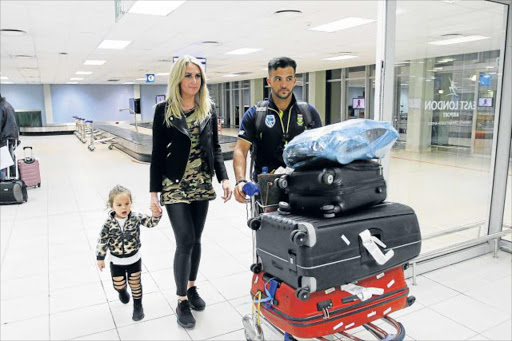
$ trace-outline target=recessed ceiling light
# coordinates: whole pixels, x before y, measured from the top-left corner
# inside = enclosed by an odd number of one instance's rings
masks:
[[[261,50],[262,49],[254,48],[239,48],[241,49],[237,49],[229,52],[224,53],[226,54],[241,55],[253,53]]]
[[[27,33],[27,32],[22,30],[16,29],[0,29],[1,34],[4,36],[11,36],[9,37],[21,36]]]
[[[347,17],[349,18],[342,19],[337,21],[322,25],[311,28],[309,29],[311,30],[327,32],[333,32],[354,27],[371,23],[377,20],[355,17]]]
[[[123,84],[129,85],[130,84],[136,84],[133,82],[124,82]]]
[[[237,74],[226,74],[221,77],[236,77],[240,75]]]
[[[131,41],[117,40],[105,40],[103,41],[102,41],[98,47],[98,48],[105,49],[123,49],[131,43]]]
[[[165,73],[156,73],[157,76],[167,76],[171,73],[167,72],[163,72]]]
[[[93,73],[94,72],[84,71],[78,71],[74,74],[81,75],[89,75]]]
[[[357,58],[359,57],[355,55],[342,55],[340,56],[331,57],[327,58],[324,58],[324,60],[334,61],[345,60]]]
[[[469,42],[481,40],[485,39],[489,39],[490,37],[483,36],[479,35],[472,35],[470,36],[466,36],[458,37],[447,39],[429,42],[428,44],[441,46],[455,44]]]
[[[78,84],[78,82],[66,82],[66,84]]]
[[[86,60],[84,63],[84,65],[93,65],[97,66],[102,65],[107,62],[103,60]]]
[[[34,56],[28,55],[15,55],[14,57],[22,59],[25,59],[34,58]]]
[[[162,16],[166,16],[184,3],[186,1],[137,1],[128,11],[128,13],[137,14],[142,14]]]
[[[1,80],[8,80],[9,78],[5,76],[1,76],[0,79]]]
[[[487,69],[491,69],[495,68],[495,66],[486,66]]]
[[[220,43],[217,41],[203,41],[202,44],[205,45],[217,45]]]
[[[67,56],[69,54],[66,52],[60,52],[59,55]]]
[[[14,82],[10,81],[1,81],[0,84],[14,84]]]
[[[71,77],[70,80],[73,81],[77,81],[84,80],[84,78],[76,77]]]
[[[111,82],[117,82],[121,80],[119,79],[109,79],[106,81]]]

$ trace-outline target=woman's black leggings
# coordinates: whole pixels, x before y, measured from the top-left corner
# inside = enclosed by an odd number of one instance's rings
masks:
[[[178,296],[186,296],[187,288],[187,281],[196,281],[201,255],[201,235],[203,231],[208,210],[209,201],[205,200],[201,201],[194,201],[189,204],[182,203],[170,204],[166,205],[167,212],[174,232],[176,243],[176,250],[174,260],[174,274]]]

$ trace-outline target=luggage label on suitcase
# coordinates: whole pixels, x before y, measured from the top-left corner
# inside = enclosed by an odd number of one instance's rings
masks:
[[[262,304],[262,313],[272,324],[294,336],[307,338],[324,336],[358,327],[363,324],[374,321],[391,313],[402,309],[414,303],[414,297],[408,297],[409,291],[404,276],[403,267],[400,266],[358,281],[356,285],[350,284],[351,288],[357,287],[361,294],[355,295],[348,291],[347,286],[337,286],[324,291],[313,293],[307,301],[302,301],[294,296],[294,289],[286,283],[272,277],[268,273],[262,272],[253,276],[251,295],[262,294],[263,300],[270,296],[271,300],[266,304]],[[274,283],[275,291],[269,290],[271,281],[278,282]]]
[[[257,253],[261,260],[263,269],[297,289],[303,289],[310,293],[340,284],[348,283],[405,263],[419,255],[421,247],[421,236],[416,215],[412,209],[404,205],[393,203],[384,203],[365,210],[359,210],[353,214],[331,219],[310,218],[291,215],[285,217],[275,213],[261,215],[261,226],[256,233]]]

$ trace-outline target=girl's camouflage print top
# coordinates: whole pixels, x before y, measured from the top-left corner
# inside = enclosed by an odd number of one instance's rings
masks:
[[[165,176],[162,184],[163,188],[161,196],[161,204],[188,203],[192,201],[208,200],[212,200],[216,198],[216,194],[213,188],[211,176],[203,170],[199,140],[199,126],[196,120],[196,116],[193,111],[185,114],[190,137],[191,137],[191,145],[190,152],[184,175],[180,183],[176,184],[172,182]]]

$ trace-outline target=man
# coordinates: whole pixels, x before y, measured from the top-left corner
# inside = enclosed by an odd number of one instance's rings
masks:
[[[293,89],[296,83],[296,62],[290,58],[280,57],[271,60],[268,64],[268,74],[267,83],[271,89],[271,95],[268,101],[262,101],[245,112],[241,123],[236,146],[233,155],[233,164],[235,176],[237,181],[234,189],[235,197],[238,202],[244,203],[246,194],[242,191],[246,178],[246,164],[248,151],[253,149],[252,154],[254,165],[253,174],[249,175],[255,179],[255,174],[260,174],[263,167],[267,167],[270,173],[281,166],[285,166],[282,155],[284,147],[287,143],[306,129],[315,128],[322,126],[319,115],[314,107],[306,103],[297,102],[293,93]]]
[[[0,93],[0,148],[7,145],[10,153],[15,163],[14,165],[10,167],[10,176],[15,178],[16,174],[16,161],[14,153],[14,149],[18,146],[19,129],[15,119],[15,113],[14,109],[9,102],[6,101],[4,97],[3,98]],[[0,180],[6,179],[7,174],[7,169],[0,169]]]

